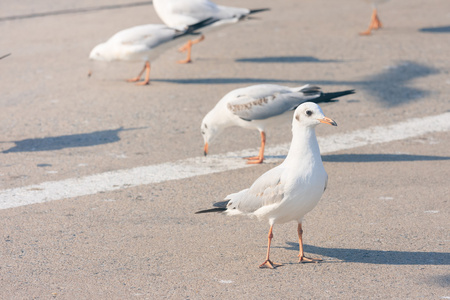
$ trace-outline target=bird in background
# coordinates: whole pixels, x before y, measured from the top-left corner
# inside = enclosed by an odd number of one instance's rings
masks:
[[[360,32],[360,35],[370,35],[372,31],[372,30],[376,30],[382,28],[382,24],[378,16],[377,5],[389,1],[387,0],[364,0],[367,2],[371,2],[373,7],[373,10],[369,27],[366,31],[362,32]]]
[[[172,28],[180,29],[185,27],[202,21],[211,18],[220,20],[219,22],[215,23],[213,27],[217,28],[217,26],[234,23],[252,14],[268,10],[267,8],[250,10],[246,8],[238,8],[218,5],[208,0],[153,0],[153,5],[157,14],[166,25]],[[178,61],[178,63],[187,63],[191,62],[191,49],[193,44],[197,44],[204,39],[204,35],[201,35],[200,37],[194,40],[190,40],[178,50],[181,52],[187,52],[187,56],[186,59]]]
[[[129,82],[138,82],[137,85],[147,85],[150,81],[150,62],[155,59],[164,52],[176,44],[182,43],[193,35],[199,35],[198,30],[213,24],[219,20],[210,18],[189,26],[182,29],[174,29],[162,24],[152,24],[137,26],[120,31],[112,36],[109,40],[94,47],[90,53],[89,58],[93,60],[110,62],[113,61],[141,61],[145,62],[143,69],[136,77],[126,80]],[[145,77],[144,81],[139,82],[144,72],[145,72]]]
[[[260,133],[261,143],[259,152],[257,156],[247,158],[247,163],[252,164],[262,163],[264,159],[264,152],[266,141],[266,128],[280,123],[286,121],[286,117],[290,118],[294,110],[301,104],[308,101],[318,103],[337,102],[336,98],[354,93],[354,90],[348,90],[330,93],[323,93],[318,86],[307,85],[293,88],[279,85],[265,84],[260,84],[234,90],[225,95],[216,105],[203,119],[201,126],[201,131],[204,141],[204,155],[208,155],[209,146],[220,133],[225,129],[229,127],[236,126],[249,129],[257,129]]]
[[[292,141],[286,159],[278,166],[268,171],[258,178],[250,187],[239,192],[228,195],[224,201],[215,203],[214,208],[200,211],[195,213],[223,212],[229,215],[245,215],[268,221],[270,225],[266,258],[259,268],[273,268],[281,265],[271,261],[269,256],[271,243],[273,236],[273,225],[293,221],[298,222],[297,231],[299,242],[299,263],[320,261],[321,259],[310,258],[305,256],[303,248],[303,235],[302,222],[304,215],[313,209],[317,204],[327,186],[328,176],[323,165],[315,132],[315,127],[322,123],[337,126],[336,122],[329,118],[325,117],[321,109],[316,103],[306,102],[297,107],[294,113],[292,124]]]

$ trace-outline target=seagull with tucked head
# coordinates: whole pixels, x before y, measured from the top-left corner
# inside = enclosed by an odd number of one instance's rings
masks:
[[[204,141],[204,155],[207,156],[210,143],[226,128],[234,126],[250,129],[256,129],[260,132],[261,142],[259,153],[257,156],[247,158],[249,164],[255,164],[262,163],[264,159],[264,150],[266,142],[266,128],[285,121],[286,117],[291,118],[293,109],[294,110],[301,104],[305,102],[324,103],[337,101],[336,98],[354,93],[354,90],[348,90],[330,93],[323,93],[320,88],[316,86],[308,85],[293,88],[284,86],[269,84],[260,84],[234,90],[225,95],[216,105],[204,118],[201,125],[201,131]]]
[[[336,122],[329,118],[325,117],[321,109],[316,103],[307,102],[302,104],[295,110],[292,123],[292,141],[286,159],[278,166],[268,171],[258,178],[250,187],[239,192],[228,195],[225,200],[214,204],[215,208],[199,211],[195,213],[223,212],[229,215],[245,215],[268,221],[270,226],[268,237],[268,244],[266,258],[259,268],[273,268],[281,265],[271,261],[269,256],[274,224],[284,223],[294,221],[298,223],[297,230],[299,242],[299,263],[306,262],[317,262],[321,260],[304,256],[302,222],[304,215],[313,209],[317,204],[327,186],[328,176],[323,165],[315,132],[315,127],[322,123],[337,126]]]

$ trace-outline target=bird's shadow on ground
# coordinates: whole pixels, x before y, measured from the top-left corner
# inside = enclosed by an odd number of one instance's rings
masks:
[[[258,57],[244,58],[240,58],[235,60],[236,62],[253,63],[322,63],[339,62],[343,62],[339,60],[322,60],[315,57],[309,56],[268,56],[266,57]]]
[[[304,245],[304,250],[307,254],[314,254],[337,259],[344,262],[349,262],[375,264],[396,265],[450,265],[450,253],[440,252],[424,252],[402,251],[378,250],[359,249],[341,248],[328,248],[309,245]],[[294,251],[299,251],[299,247],[298,243],[291,242],[287,242],[288,246],[283,248]]]
[[[420,32],[431,33],[450,33],[450,26],[442,26],[438,27],[432,27],[420,28],[419,30]]]
[[[415,101],[430,95],[431,91],[421,89],[411,86],[412,82],[418,78],[422,78],[440,73],[438,69],[412,61],[399,61],[393,65],[387,66],[377,74],[368,76],[362,80],[358,81],[318,80],[311,81],[299,80],[290,80],[263,78],[240,78],[236,77],[230,78],[200,78],[178,79],[153,79],[153,81],[167,82],[181,84],[284,84],[301,85],[306,84],[329,85],[340,85],[351,86],[357,90],[364,90],[378,102],[386,107],[393,107]],[[284,60],[290,60],[288,55]],[[283,60],[281,56],[276,59]],[[270,60],[270,58],[265,59]]]
[[[95,146],[99,145],[112,143],[120,141],[119,132],[140,129],[144,128],[133,128],[125,129],[122,127],[112,130],[105,130],[88,133],[77,134],[40,138],[33,138],[17,141],[13,141],[16,145],[0,153],[32,152],[41,151],[50,151],[59,150],[67,148],[71,148]]]
[[[450,156],[437,156],[421,155],[399,154],[331,154],[329,155],[323,155],[321,159],[325,162],[338,162],[353,163],[376,162],[387,162],[426,161],[433,161],[450,160]],[[286,157],[284,154],[279,156],[266,156],[267,159],[271,158],[274,159],[285,159]]]

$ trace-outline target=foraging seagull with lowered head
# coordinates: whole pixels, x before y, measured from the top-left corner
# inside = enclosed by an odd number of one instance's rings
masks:
[[[178,29],[197,23],[209,18],[218,19],[219,21],[212,26],[215,27],[225,24],[235,23],[251,14],[269,10],[267,9],[256,9],[252,10],[245,8],[238,8],[218,5],[208,0],[153,0],[153,5],[157,14],[160,18],[167,26]],[[191,62],[191,51],[192,45],[197,43],[203,40],[205,36],[201,35],[198,39],[190,40],[178,50],[181,52],[187,51],[187,59],[178,61],[178,63],[187,63]]]
[[[299,262],[317,262],[321,259],[308,258],[304,256],[302,234],[303,236],[302,221],[303,217],[316,206],[326,188],[328,177],[323,165],[315,132],[315,127],[321,123],[337,126],[336,122],[329,118],[325,117],[320,107],[316,103],[308,102],[302,104],[295,110],[292,125],[292,142],[286,158],[283,163],[260,176],[249,188],[227,196],[224,201],[214,204],[215,208],[200,211],[196,213],[219,212],[224,212],[228,215],[245,215],[269,221],[270,227],[268,237],[268,243],[266,259],[260,268],[273,268],[280,265],[271,261],[269,257],[271,241],[273,237],[273,228],[274,224],[296,221],[298,225],[297,229],[299,241]]]
[[[319,87],[308,85],[292,88],[284,86],[268,84],[261,84],[238,89],[232,91],[225,95],[216,105],[204,118],[201,125],[201,131],[204,141],[204,154],[207,155],[210,143],[227,127],[236,126],[251,129],[258,129],[261,137],[261,144],[258,156],[247,158],[249,164],[263,163],[266,138],[265,128],[268,126],[282,122],[287,116],[292,117],[292,112],[301,104],[308,101],[317,103],[336,102],[335,98],[354,93],[354,90],[349,90],[331,93],[323,93]]]
[[[198,35],[197,30],[209,26],[219,20],[210,18],[190,26],[188,26],[181,30],[175,29],[162,24],[151,24],[138,26],[123,30],[115,34],[107,41],[96,46],[90,53],[89,58],[93,60],[104,61],[108,62],[115,61],[141,61],[145,62],[144,68],[137,77],[127,80],[130,82],[136,82],[140,81],[142,74],[146,72],[144,81],[136,84],[141,85],[145,85],[149,84],[150,78],[150,61],[154,60],[161,54],[176,43],[181,43],[192,35]]]

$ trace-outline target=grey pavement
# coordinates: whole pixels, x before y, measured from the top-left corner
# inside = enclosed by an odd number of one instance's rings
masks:
[[[259,14],[252,19],[207,35],[203,42],[193,47],[193,64],[180,65],[175,62],[185,56],[172,49],[152,63],[151,84],[143,88],[124,81],[140,72],[141,63],[92,63],[87,58],[90,50],[119,30],[146,23],[160,23],[149,1],[19,1],[4,0],[0,5],[0,56],[12,54],[0,60],[0,190],[185,159],[202,155],[201,119],[222,96],[232,89],[260,83],[271,83],[294,86],[310,83],[319,85],[326,91],[356,89],[357,93],[323,108],[326,115],[339,123],[338,127],[319,126],[316,134],[323,136],[398,123],[410,119],[438,115],[450,111],[450,2],[446,0],[394,0],[379,6],[380,17],[385,27],[368,37],[359,36],[358,32],[367,29],[372,9],[365,1],[350,0],[280,1],[216,1],[224,5],[254,8],[270,7],[271,11]],[[228,217],[219,214],[193,215],[196,210],[207,208],[228,194],[247,187],[260,175],[280,162],[270,162],[248,168],[72,198],[0,210],[0,299],[380,299],[450,299],[450,218],[449,214],[450,136],[448,131],[326,154],[322,157],[329,176],[329,186],[318,206],[304,218],[305,250],[309,255],[324,258],[319,264],[297,264],[298,243],[295,223],[275,225],[271,258],[284,265],[274,270],[258,269],[265,257],[268,223],[240,217]],[[209,150],[213,154],[256,147],[260,141],[257,132],[234,128],[226,131]],[[279,125],[268,132],[268,146],[290,142],[290,123]],[[91,68],[94,76],[86,77]]]

